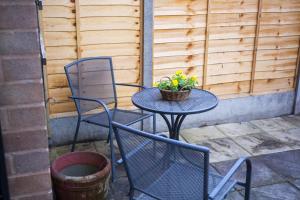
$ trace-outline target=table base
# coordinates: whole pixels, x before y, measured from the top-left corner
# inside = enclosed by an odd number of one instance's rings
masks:
[[[172,139],[174,139],[179,140],[179,136],[180,128],[186,116],[187,115],[182,114],[176,115],[171,115],[171,121],[169,120],[165,114],[160,114],[165,121],[168,127],[169,132],[171,140]]]

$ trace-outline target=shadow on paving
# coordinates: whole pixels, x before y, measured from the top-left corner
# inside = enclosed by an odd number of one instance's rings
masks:
[[[300,150],[292,150],[289,151],[271,154],[252,157],[251,159],[253,167],[252,176],[252,181],[251,200],[300,200]],[[128,199],[129,184],[123,167],[118,165],[117,172],[117,179],[111,186],[109,196],[109,200],[122,200]],[[236,160],[225,161],[212,164],[212,170],[224,175],[230,168],[235,161]],[[238,200],[243,199],[244,192],[241,188],[237,188],[226,198],[230,200]],[[237,173],[234,178],[244,182],[245,168],[244,166],[239,173]]]

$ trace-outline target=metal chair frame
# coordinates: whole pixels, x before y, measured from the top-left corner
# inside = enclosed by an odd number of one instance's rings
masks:
[[[237,185],[241,186],[245,188],[245,200],[250,200],[251,177],[252,169],[251,161],[247,158],[242,158],[238,159],[225,176],[221,180],[213,190],[209,193],[208,189],[209,173],[209,150],[207,147],[190,144],[171,139],[157,135],[150,134],[118,123],[116,122],[112,122],[113,129],[119,146],[122,158],[124,161],[124,165],[127,172],[128,177],[130,186],[130,191],[129,193],[130,199],[134,199],[134,191],[138,191],[143,193],[155,199],[159,199],[155,194],[151,194],[147,193],[144,189],[137,188],[132,178],[128,167],[127,160],[129,156],[125,154],[120,136],[119,135],[118,130],[120,129],[139,136],[152,140],[153,142],[157,141],[165,143],[171,146],[171,151],[174,146],[180,147],[194,151],[202,152],[204,155],[204,166],[203,170],[204,174],[203,191],[203,197],[199,197],[199,199],[208,200],[219,200],[219,197],[216,197],[223,191],[221,191],[224,187],[232,178],[237,172],[244,163],[246,164],[246,177],[244,182],[235,181],[233,186]],[[231,190],[228,190],[223,196],[224,199]],[[141,147],[136,148],[132,154],[137,152]]]
[[[112,180],[114,180],[115,174],[115,165],[118,164],[115,159],[115,155],[113,141],[112,120],[112,114],[109,108],[104,101],[98,98],[98,99],[86,97],[74,96],[75,93],[73,87],[70,76],[68,70],[71,66],[77,65],[83,62],[97,59],[102,60],[104,59],[109,60],[110,67],[112,79],[112,84],[114,100],[113,105],[114,103],[113,109],[118,110],[118,102],[116,90],[116,86],[136,87],[142,89],[146,88],[143,86],[130,84],[116,83],[114,78],[112,58],[108,57],[100,56],[102,57],[95,57],[83,58],[75,61],[69,64],[64,67],[68,82],[72,94],[73,95],[69,97],[74,101],[78,115],[76,128],[72,145],[71,149],[72,153],[75,149],[76,142],[78,138],[78,134],[81,122],[85,122],[91,124],[108,128],[109,130],[107,141],[110,143],[112,167]],[[92,102],[96,103],[103,108],[107,116],[109,122],[108,126],[104,125],[100,125],[96,123],[91,122],[83,117],[81,112],[80,105],[80,101]],[[156,133],[156,118],[155,114],[151,113],[127,124],[126,125],[128,126],[136,123],[141,121],[141,127],[143,130],[143,120],[150,117],[153,117],[153,132]],[[131,113],[136,113],[131,111],[125,111]],[[141,112],[143,115],[143,110]],[[121,111],[125,112],[124,110]]]

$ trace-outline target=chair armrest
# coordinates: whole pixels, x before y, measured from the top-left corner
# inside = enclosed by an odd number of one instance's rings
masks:
[[[144,89],[146,89],[146,87],[145,86],[130,84],[116,83],[115,84],[115,85],[124,86],[132,87],[136,87]]]
[[[99,104],[103,107],[109,118],[111,118],[111,115],[109,109],[105,103],[101,100],[99,99],[95,99],[91,98],[83,97],[70,96],[69,98],[74,99],[72,100],[86,101],[95,102]]]
[[[229,171],[223,178],[220,182],[213,190],[209,195],[210,200],[211,199],[214,199],[222,189],[224,186],[232,177],[238,170],[245,161],[247,169],[247,175],[246,177],[248,180],[249,172],[251,176],[251,172],[252,168],[251,161],[247,158],[240,158],[240,159],[236,161],[234,165],[233,165]]]

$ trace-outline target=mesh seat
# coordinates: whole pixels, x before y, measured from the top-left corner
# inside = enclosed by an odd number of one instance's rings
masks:
[[[122,124],[129,125],[141,120],[141,119],[149,117],[149,114],[140,112],[135,112],[126,110],[116,109],[111,109],[112,119],[112,120]],[[85,121],[89,123],[95,124],[100,126],[109,127],[109,121],[106,113],[104,112],[102,112],[100,113],[88,116],[83,118],[83,121]]]
[[[78,115],[78,119],[71,150],[74,151],[78,136],[78,134],[81,122],[87,122],[96,125],[109,128],[108,136],[108,140],[110,143],[112,166],[112,180],[114,180],[116,162],[115,161],[114,149],[112,132],[111,121],[114,120],[123,124],[129,125],[140,121],[143,129],[143,120],[148,117],[153,117],[153,132],[155,133],[155,114],[146,114],[118,109],[118,99],[116,86],[120,86],[133,87],[143,89],[143,86],[121,83],[116,83],[114,77],[112,59],[111,57],[92,57],[90,58],[83,58],[73,62],[65,66],[65,70],[72,95],[71,97],[74,101]],[[100,108],[105,111],[95,114],[88,114],[92,112],[99,111]],[[109,110],[108,105],[112,105],[113,109]]]
[[[203,191],[200,186],[204,184],[200,180],[203,175],[203,171],[198,168],[176,163],[174,163],[170,168],[166,170],[164,174],[157,180],[147,188],[145,189],[145,193],[151,194],[157,198],[167,200],[197,200],[203,196]],[[209,193],[219,184],[223,177],[215,174],[209,174],[209,180],[208,189]],[[233,188],[236,183],[236,180],[232,180],[228,181],[220,194],[214,199],[223,199],[227,192]],[[135,199],[152,199],[152,197],[144,194]]]
[[[238,184],[246,188],[245,200],[249,200],[249,196],[251,176],[251,165],[249,160],[245,158],[239,159],[224,177],[209,172],[209,149],[205,147],[189,144],[140,131],[113,121],[112,123],[116,138],[130,183],[130,198],[133,199],[136,197],[143,200],[150,199],[175,200],[197,200],[201,199],[206,200],[210,199],[215,200],[222,200],[234,186]],[[247,163],[246,183],[240,183],[233,179],[233,175],[239,168],[243,162]]]

